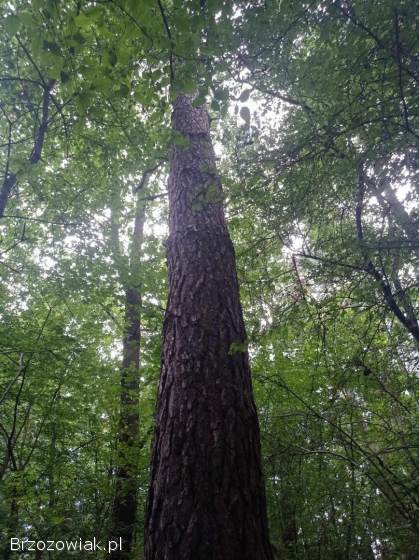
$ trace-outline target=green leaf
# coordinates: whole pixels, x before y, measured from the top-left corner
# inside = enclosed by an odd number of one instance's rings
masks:
[[[82,91],[79,95],[77,99],[78,103],[83,110],[85,110],[89,107],[90,103],[90,99],[91,97],[89,93],[85,91]]]
[[[109,62],[111,66],[115,66],[117,63],[117,55],[115,49],[111,49],[109,52]]]
[[[190,143],[189,139],[177,131],[173,131],[173,135],[172,136],[174,144],[180,147],[184,148],[188,147]]]
[[[205,104],[206,100],[206,97],[204,96],[199,95],[199,96],[195,98],[192,104],[195,107],[199,107]]]
[[[29,11],[25,10],[26,11],[22,11],[19,15],[19,18],[24,25],[29,28],[29,29],[34,28],[34,16]]]
[[[180,92],[188,94],[193,94],[196,90],[196,84],[190,79],[182,79],[177,82],[177,88]]]
[[[130,91],[129,87],[125,84],[121,84],[120,88],[119,89],[120,94],[124,97],[126,97],[128,96]]]
[[[248,344],[247,341],[246,341],[236,340],[238,341],[233,341],[230,345],[229,351],[228,354],[231,355],[238,353],[246,352],[248,348]]]
[[[64,59],[61,57],[54,54],[50,52],[43,52],[41,55],[41,60],[46,69],[48,76],[54,79],[59,79],[64,65]]]
[[[84,13],[81,13],[75,17],[74,20],[77,26],[81,29],[86,29],[89,25],[91,22],[90,18]]]
[[[127,49],[126,47],[122,47],[118,49],[117,54],[117,58],[118,62],[121,66],[125,66],[129,63],[130,57],[130,53]]]
[[[85,43],[86,42],[86,38],[79,32],[81,31],[77,31],[72,37],[73,42],[78,44],[81,45]],[[75,44],[74,46],[76,46]]]
[[[20,26],[20,20],[18,16],[14,15],[8,15],[4,20],[4,26],[6,31],[9,35],[13,37],[17,32]]]
[[[61,83],[65,84],[66,83],[70,80],[70,75],[64,71],[61,71],[60,75],[60,79]]]

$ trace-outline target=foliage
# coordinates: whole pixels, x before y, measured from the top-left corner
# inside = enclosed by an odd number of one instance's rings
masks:
[[[154,400],[160,360],[160,334],[166,295],[164,248],[167,221],[166,180],[171,141],[180,146],[185,139],[170,132],[170,102],[179,90],[196,95],[195,104],[209,103],[230,228],[235,245],[249,340],[239,341],[231,353],[249,350],[260,419],[272,542],[283,559],[415,558],[419,533],[417,396],[418,288],[418,37],[414,1],[244,1],[148,0],[88,1],[14,0],[2,5],[0,21],[0,118],[1,144],[0,293],[0,523],[3,557],[10,557],[8,536],[42,539],[107,538],[114,485],[125,283],[129,272],[136,199],[140,197],[146,206],[146,225],[137,280],[142,296],[142,321],[140,393],[139,510],[136,558],[140,558]],[[151,180],[137,193],[144,173],[152,168]]]

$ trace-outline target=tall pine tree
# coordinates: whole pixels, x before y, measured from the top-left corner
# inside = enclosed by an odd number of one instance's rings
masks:
[[[169,299],[163,329],[163,352],[152,460],[152,474],[146,524],[145,556],[147,560],[211,560],[267,560],[273,558],[268,535],[264,485],[262,476],[258,419],[253,398],[245,332],[235,266],[235,255],[224,217],[220,179],[217,175],[214,152],[210,137],[210,120],[205,107],[193,107],[193,96],[182,94],[174,101],[173,126],[176,134],[185,138],[185,146],[176,145],[173,150],[169,180],[170,233],[167,246],[169,273]]]

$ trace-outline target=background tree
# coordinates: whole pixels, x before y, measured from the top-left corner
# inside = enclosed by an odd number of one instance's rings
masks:
[[[15,175],[0,222],[0,527],[3,557],[9,555],[8,536],[55,539],[109,538],[120,457],[120,383],[124,314],[124,288],[112,245],[112,215],[118,214],[121,253],[128,254],[135,211],[134,191],[144,171],[166,154],[169,140],[180,148],[184,139],[170,131],[170,89],[174,71],[183,92],[198,92],[197,105],[208,104],[226,219],[234,244],[259,418],[271,540],[283,558],[416,558],[418,535],[417,340],[417,240],[418,218],[417,161],[417,33],[415,3],[389,0],[359,1],[277,2],[169,1],[61,2],[14,0],[1,6],[0,63],[0,188]],[[134,284],[141,287],[141,353],[137,485],[137,518],[132,556],[142,558],[145,503],[149,481],[149,453],[160,358],[160,333],[167,294],[163,241],[167,235],[166,170],[163,166],[144,192],[146,207],[141,269]],[[162,17],[161,6],[170,25],[170,39]],[[35,164],[29,161],[41,136]]]

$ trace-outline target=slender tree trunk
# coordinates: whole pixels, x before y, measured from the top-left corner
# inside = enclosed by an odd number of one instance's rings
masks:
[[[158,396],[145,536],[145,560],[269,560],[273,558],[268,535],[265,494],[261,468],[259,427],[252,391],[245,332],[235,267],[235,255],[224,219],[220,181],[216,172],[215,159],[209,133],[209,118],[205,108],[193,108],[191,96],[179,95],[174,104],[173,127],[188,140],[188,147],[174,146],[169,180],[170,234],[167,246],[169,273],[169,301],[164,323],[161,377]]]
[[[110,538],[116,540],[122,537],[122,550],[113,551],[109,557],[113,560],[123,560],[131,558],[136,522],[137,494],[138,443],[139,423],[139,373],[141,322],[141,297],[138,274],[141,260],[140,254],[143,235],[144,215],[144,207],[138,200],[137,204],[128,275],[123,270],[121,276],[125,285],[125,330],[123,340],[123,354],[120,379],[120,420],[118,440],[118,464],[116,473],[115,492],[112,513]]]
[[[120,401],[121,410],[120,415],[118,461],[115,494],[112,511],[112,526],[111,535],[113,539],[117,540],[122,537],[122,549],[111,553],[112,560],[129,558],[135,528],[137,495],[136,486],[137,456],[136,447],[138,436],[139,417],[138,406],[138,392],[139,388],[138,381],[139,372],[138,367],[140,339],[140,326],[139,309],[141,302],[138,292],[133,289],[126,291],[126,322],[127,328],[123,343],[123,362],[121,370]]]

